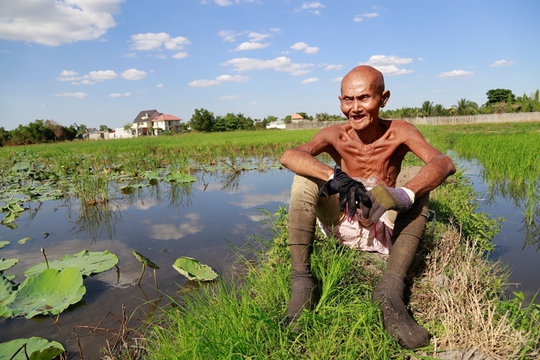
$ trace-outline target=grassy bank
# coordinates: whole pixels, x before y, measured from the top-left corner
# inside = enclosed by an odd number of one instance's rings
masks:
[[[301,319],[303,329],[299,334],[280,327],[289,294],[289,269],[286,226],[287,218],[286,209],[282,209],[271,219],[275,237],[265,244],[266,250],[258,254],[257,261],[246,261],[238,277],[203,286],[200,290],[173,300],[174,306],[164,310],[160,317],[148,323],[142,344],[147,359],[173,358],[184,359],[382,359],[415,357],[426,359],[445,357],[460,358],[468,350],[497,359],[531,359],[539,356],[540,326],[539,308],[522,309],[518,298],[506,299],[503,284],[507,275],[502,265],[485,260],[486,246],[498,225],[485,214],[478,214],[473,218],[464,215],[476,211],[476,204],[469,199],[472,191],[464,177],[458,176],[457,180],[446,183],[433,193],[432,202],[439,209],[432,235],[428,232],[411,274],[412,292],[410,299],[411,309],[420,323],[433,335],[430,347],[414,351],[404,350],[384,332],[377,307],[370,300],[372,288],[382,273],[386,262],[375,254],[346,250],[318,234],[313,255],[313,270],[319,285],[320,299],[313,311],[305,313]],[[457,206],[462,209],[463,218],[455,217],[445,211]],[[458,222],[463,225],[461,233],[455,229]],[[265,243],[263,239],[252,240]]]

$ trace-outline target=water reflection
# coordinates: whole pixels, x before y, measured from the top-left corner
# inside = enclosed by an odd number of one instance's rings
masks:
[[[482,186],[482,199],[486,205],[500,212],[508,214],[509,207],[513,211],[521,215],[521,227],[519,231],[523,236],[523,249],[527,248],[531,248],[536,251],[540,250],[540,179],[529,179],[523,182],[512,181],[508,179],[493,179],[482,165],[473,160],[465,160],[461,159],[457,162],[469,170],[469,174],[480,178],[483,185],[481,185],[476,181],[477,186]]]

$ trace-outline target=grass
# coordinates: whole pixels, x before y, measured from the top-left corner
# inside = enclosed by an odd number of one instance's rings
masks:
[[[258,252],[255,260],[243,260],[244,270],[237,277],[204,286],[198,291],[171,300],[174,306],[163,310],[161,316],[148,322],[142,345],[148,359],[174,358],[179,359],[374,359],[406,358],[429,359],[444,357],[462,358],[467,351],[497,359],[532,359],[540,356],[540,307],[533,305],[522,309],[519,295],[510,299],[505,294],[504,282],[508,274],[502,265],[486,260],[487,244],[492,232],[485,232],[496,224],[496,220],[485,217],[475,218],[476,226],[460,232],[455,218],[440,211],[433,235],[427,235],[410,275],[413,279],[410,300],[410,307],[419,323],[426,327],[433,336],[430,347],[413,351],[403,349],[384,331],[378,309],[370,300],[372,289],[385,267],[385,261],[375,254],[346,250],[318,234],[311,263],[321,296],[315,309],[301,316],[302,332],[295,333],[281,326],[289,294],[289,271],[287,240],[287,210],[283,208],[271,219],[275,237],[265,244],[266,251]],[[433,192],[432,202],[444,205],[450,203],[469,215],[475,211],[477,205],[469,198],[473,191],[461,175],[455,181],[446,183]]]

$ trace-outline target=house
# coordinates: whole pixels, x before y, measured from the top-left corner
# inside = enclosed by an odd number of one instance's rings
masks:
[[[291,114],[291,119],[292,123],[296,123],[300,122],[304,120],[303,116],[299,115],[301,114],[296,113],[292,115]]]
[[[181,133],[181,123],[182,119],[170,114],[163,114],[154,109],[152,110],[145,110],[140,112],[134,120],[131,128],[133,136],[146,135],[158,135],[163,132]]]
[[[91,140],[108,139],[110,134],[106,131],[102,131],[96,128],[88,128],[86,134],[83,135],[84,138],[87,138]]]
[[[279,120],[271,122],[266,125],[266,129],[286,129],[286,125],[282,120]]]

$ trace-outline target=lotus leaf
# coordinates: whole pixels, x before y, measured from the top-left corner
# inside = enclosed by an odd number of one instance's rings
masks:
[[[86,291],[83,281],[83,277],[77,268],[73,267],[67,267],[61,270],[53,269],[46,269],[36,276],[27,277],[20,285],[18,289],[11,298],[12,301],[6,304],[12,316],[24,316],[27,318],[31,318],[36,315],[43,314],[55,315],[60,313],[72,304],[74,304],[81,300]]]
[[[167,182],[188,183],[194,182],[198,179],[188,174],[170,173],[164,178]]]
[[[5,277],[3,273],[0,276],[0,317],[8,317],[12,314],[7,307],[6,304],[11,301],[10,297],[12,296],[13,292],[13,283],[9,281],[9,279]]]
[[[60,260],[49,261],[49,268],[54,269],[62,269],[71,266],[77,268],[83,276],[88,276],[92,274],[106,271],[115,266],[118,262],[118,257],[106,250],[102,252],[89,252],[87,249],[72,255],[64,255]],[[40,273],[47,268],[47,263],[40,263],[26,270],[25,276],[32,276]]]
[[[11,201],[6,205],[2,207],[2,211],[17,212],[24,212],[24,208],[17,202],[19,201]]]
[[[143,255],[138,252],[134,250],[132,250],[132,252],[139,262],[140,262],[146,266],[147,266],[154,269],[159,269],[159,266],[154,263],[149,259]]]
[[[185,276],[190,280],[201,281],[210,281],[215,279],[218,275],[207,265],[201,263],[197,260],[193,258],[187,257],[179,257],[172,266],[180,273]]]
[[[4,247],[9,244],[11,243],[8,241],[0,241],[0,249]]]
[[[7,259],[1,258],[0,261],[0,271],[4,271],[9,269],[19,262],[19,260],[17,259]]]
[[[21,239],[18,242],[18,244],[26,244],[26,242],[27,242],[32,239],[30,237],[26,237]]]
[[[30,163],[25,161],[22,161],[17,163],[10,169],[13,171],[25,171],[29,169],[31,165]]]
[[[13,355],[26,344],[26,352],[28,355],[30,360],[36,360],[53,359],[66,351],[60,343],[37,337],[32,337],[28,339],[17,339],[4,343],[0,343],[0,360],[9,359],[17,360],[22,359],[28,359],[25,355],[24,350],[21,350],[14,358]]]

